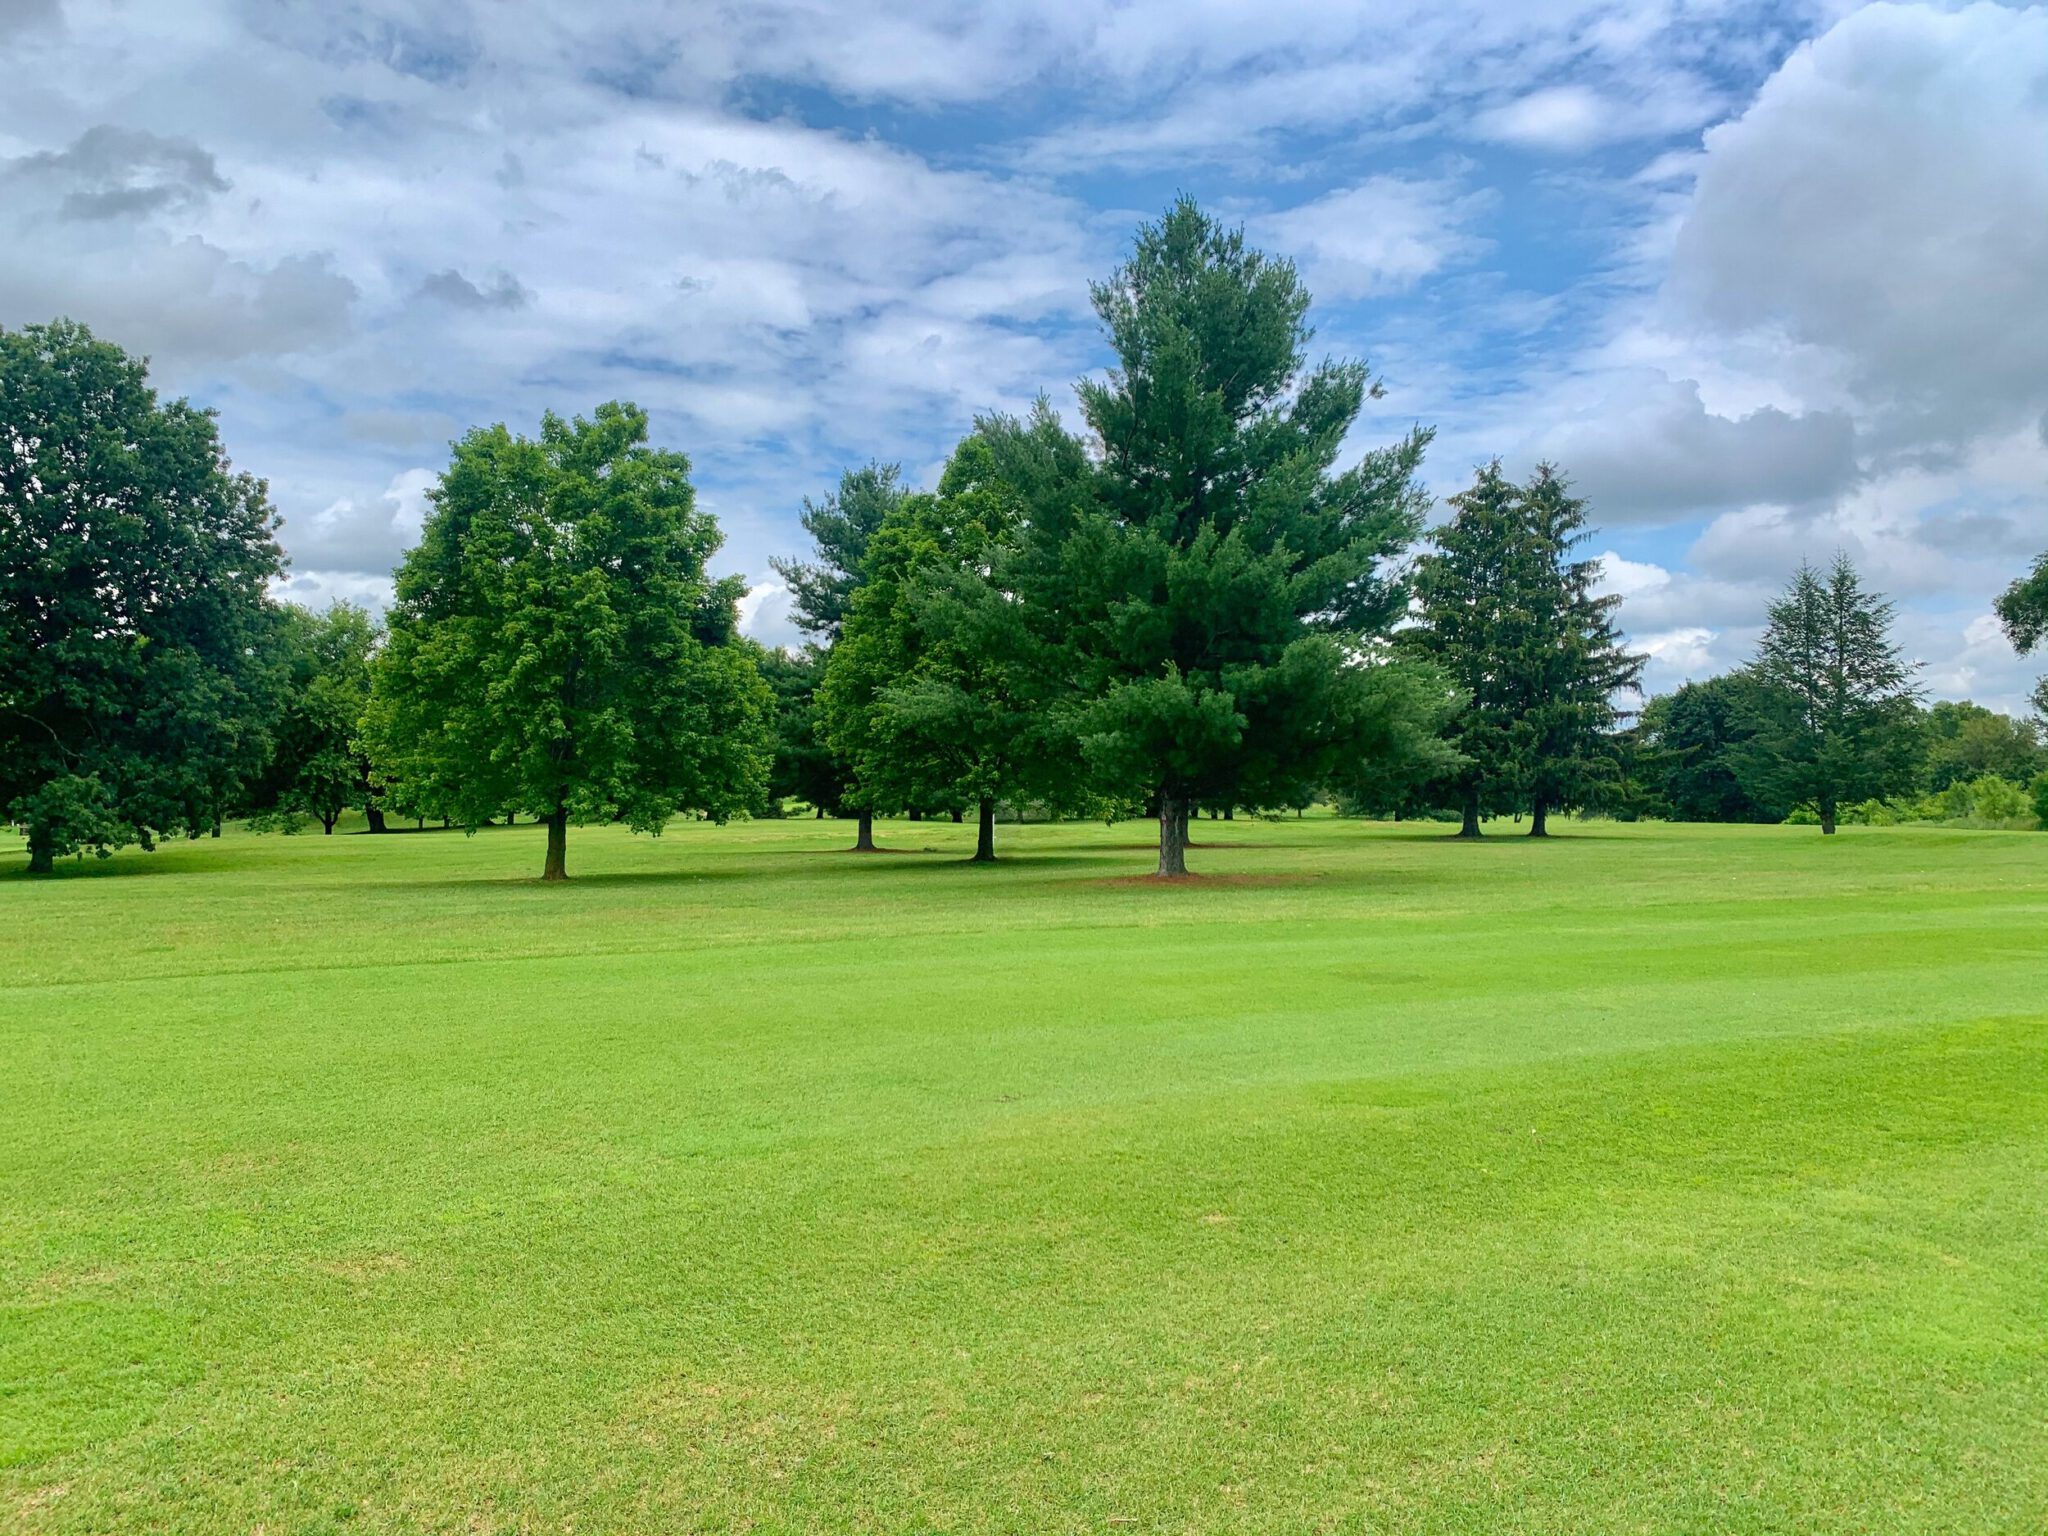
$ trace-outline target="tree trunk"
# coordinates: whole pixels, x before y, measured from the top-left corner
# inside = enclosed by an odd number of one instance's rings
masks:
[[[1837,828],[1837,808],[1833,799],[1824,797],[1819,804],[1819,810],[1821,830],[1824,835],[1835,835]]]
[[[321,817],[323,828],[323,835],[331,836],[338,817],[324,813]]]
[[[383,809],[373,804],[365,804],[365,813],[369,831],[374,834],[380,834],[388,831]]]
[[[814,807],[814,819],[824,819],[825,815],[825,811],[822,806]]]
[[[986,863],[995,861],[994,832],[995,803],[993,797],[983,797],[979,802],[979,818],[977,848],[971,862]]]
[[[1227,822],[1234,820],[1234,807],[1225,807],[1222,813],[1222,819]]]
[[[220,838],[222,834],[222,820],[217,816],[213,821],[211,825],[209,836],[214,839]]]
[[[922,811],[913,808],[908,811],[907,816],[911,822],[920,822],[923,818]]]
[[[549,882],[566,880],[566,841],[567,819],[566,807],[558,805],[547,821],[548,837],[543,879]]]
[[[506,810],[504,818],[506,827],[513,827],[516,823],[516,812],[511,810]]]
[[[862,809],[858,812],[857,839],[853,852],[877,852],[873,836],[873,812],[868,809]]]
[[[1158,823],[1159,827],[1159,861],[1156,873],[1158,878],[1184,878],[1187,874],[1185,860],[1187,813],[1185,805],[1172,792],[1162,790],[1159,799]]]
[[[1539,796],[1534,801],[1531,812],[1531,824],[1527,836],[1539,838],[1547,837],[1547,803]]]
[[[30,875],[50,875],[54,873],[54,840],[47,827],[32,824],[28,829],[29,871]]]
[[[951,817],[954,824],[962,824],[964,820],[964,812],[957,808],[951,811]]]
[[[1478,792],[1475,788],[1466,793],[1463,804],[1463,821],[1458,836],[1462,838],[1478,838],[1482,836],[1480,821]]]

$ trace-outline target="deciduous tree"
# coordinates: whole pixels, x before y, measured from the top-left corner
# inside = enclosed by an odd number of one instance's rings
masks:
[[[630,404],[610,403],[586,420],[546,416],[537,440],[513,435],[500,424],[463,437],[435,492],[420,542],[400,567],[387,644],[376,665],[368,734],[376,767],[411,803],[433,805],[472,828],[508,810],[534,816],[549,828],[543,879],[563,879],[569,822],[619,821],[655,833],[679,810],[723,818],[758,803],[768,770],[768,692],[751,658],[735,642],[739,578],[713,580],[705,567],[721,541],[713,518],[696,508],[685,456],[648,447],[646,415]]]
[[[277,703],[273,621],[264,588],[283,568],[265,483],[229,467],[211,414],[181,400],[162,402],[148,385],[145,364],[72,322],[0,332],[0,805],[27,829],[31,872],[49,873],[57,856],[89,848],[102,854],[170,832],[212,830],[268,756]]]

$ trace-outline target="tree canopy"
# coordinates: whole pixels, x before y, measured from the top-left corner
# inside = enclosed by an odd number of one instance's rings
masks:
[[[1835,832],[1842,804],[1909,788],[1918,758],[1919,728],[1912,677],[1916,669],[1890,635],[1894,605],[1864,588],[1849,558],[1839,554],[1824,575],[1803,564],[1783,595],[1770,605],[1768,623],[1751,671],[1761,688],[1752,696],[1751,732],[1733,756],[1746,791],[1757,798],[1813,806],[1824,834]]]
[[[263,593],[284,566],[265,482],[230,468],[211,414],[181,400],[162,402],[148,384],[145,364],[72,322],[0,332],[0,806],[27,828],[32,872],[49,873],[57,856],[89,849],[102,854],[170,832],[213,828],[269,755],[277,686],[272,612]]]
[[[1094,290],[1095,308],[1118,361],[1107,377],[1078,385],[1083,413],[1100,446],[1099,464],[1064,487],[1064,504],[1027,528],[1040,547],[1020,590],[1065,618],[1074,676],[1090,702],[1081,722],[1084,749],[1099,775],[1152,797],[1159,813],[1159,875],[1184,875],[1187,814],[1194,803],[1292,805],[1372,752],[1432,742],[1445,690],[1381,644],[1405,597],[1388,568],[1419,532],[1426,499],[1413,478],[1430,435],[1421,429],[1339,471],[1337,455],[1374,383],[1361,362],[1327,362],[1304,372],[1309,298],[1291,264],[1266,257],[1183,198],[1157,223],[1139,229],[1130,258]],[[1043,470],[1071,463],[1040,424],[1033,441]]]
[[[610,402],[587,419],[545,416],[538,439],[515,436],[502,425],[477,429],[457,443],[417,545],[400,567],[387,644],[377,664],[368,733],[378,772],[415,805],[430,805],[471,828],[508,810],[545,820],[550,831],[543,878],[563,879],[569,822],[619,821],[655,833],[679,809],[723,818],[758,803],[769,767],[768,691],[735,634],[739,579],[711,579],[706,564],[721,542],[714,521],[696,507],[684,456],[647,447],[647,417],[633,405]]]

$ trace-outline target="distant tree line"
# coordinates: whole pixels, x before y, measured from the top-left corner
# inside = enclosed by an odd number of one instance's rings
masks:
[[[855,821],[854,848],[874,850],[877,816],[975,818],[977,861],[994,861],[1001,814],[1151,818],[1160,877],[1183,877],[1196,817],[1293,812],[1322,799],[1359,814],[1452,819],[1467,838],[1507,815],[1539,837],[1562,812],[1734,821],[1905,819],[1926,812],[2013,822],[2048,791],[2039,731],[1968,703],[1922,707],[1885,604],[1845,561],[1794,576],[1749,667],[1637,705],[1644,658],[1627,650],[1587,546],[1587,507],[1552,465],[1517,483],[1488,463],[1433,529],[1418,478],[1427,429],[1346,460],[1342,449],[1378,383],[1361,362],[1307,363],[1309,299],[1296,274],[1184,200],[1137,234],[1129,259],[1092,293],[1115,366],[1080,385],[1078,431],[1048,406],[978,418],[927,491],[880,462],[853,469],[800,515],[813,553],[777,564],[808,644],[790,653],[738,635],[740,580],[709,575],[720,532],[696,503],[685,457],[650,446],[645,413],[619,402],[523,436],[493,425],[457,442],[383,620],[342,603],[316,615],[265,596],[284,567],[266,487],[229,466],[210,413],[155,397],[141,363],[68,321],[0,335],[0,800],[26,835],[33,872],[68,854],[217,832],[229,816],[285,831],[360,811],[373,832],[403,821],[475,828],[524,816],[547,826],[543,878],[565,878],[570,825],[611,822],[655,833],[674,815],[782,814],[790,802]],[[2022,651],[2048,634],[2048,557],[2002,599],[1999,614]]]

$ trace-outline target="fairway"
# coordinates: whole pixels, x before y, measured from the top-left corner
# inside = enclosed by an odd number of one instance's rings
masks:
[[[1197,823],[1188,885],[1154,885],[1148,824],[1001,827],[998,866],[969,867],[973,825],[882,822],[880,856],[846,855],[847,822],[675,823],[661,839],[572,830],[567,886],[541,886],[541,829],[184,841],[28,882],[17,841],[0,850],[0,934],[10,961],[0,1080],[0,1531],[2041,1532],[2048,1517],[2048,835],[1930,830],[1563,824],[1551,842],[1314,818]]]

